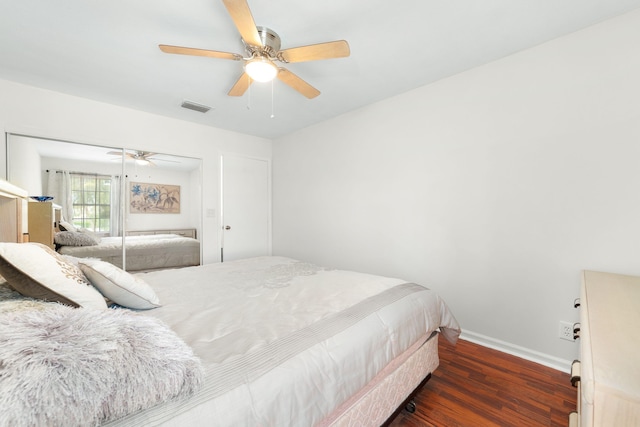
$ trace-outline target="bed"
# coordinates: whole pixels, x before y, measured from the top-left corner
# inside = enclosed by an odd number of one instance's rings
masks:
[[[381,425],[438,365],[437,344],[440,335],[455,343],[461,330],[444,301],[435,293],[422,286],[392,278],[325,268],[286,257],[260,257],[243,260],[131,275],[101,261],[89,260],[77,264],[100,297],[121,302],[116,308],[104,309],[98,301],[84,302],[79,308],[27,298],[0,286],[0,357],[29,364],[7,350],[11,343],[17,352],[36,352],[27,337],[16,335],[21,329],[10,322],[31,326],[39,315],[55,309],[78,317],[84,312],[88,339],[110,328],[90,323],[102,317],[134,318],[124,330],[131,334],[131,326],[156,322],[167,329],[159,332],[141,331],[138,338],[123,338],[119,333],[100,338],[100,343],[111,338],[119,341],[115,351],[131,351],[130,360],[147,351],[155,356],[154,368],[133,372],[121,364],[110,365],[111,357],[94,364],[77,332],[81,325],[61,325],[48,319],[41,322],[48,330],[39,334],[48,338],[68,329],[83,350],[69,350],[91,365],[90,374],[104,381],[116,376],[109,393],[97,402],[84,402],[92,392],[85,378],[71,384],[68,372],[83,371],[72,361],[73,370],[61,368],[62,363],[46,364],[56,380],[31,382],[25,376],[28,369],[10,364],[13,374],[0,372],[0,407],[7,425],[31,425],[24,419],[53,426],[56,414],[65,421],[59,425],[154,426],[214,425],[225,426],[326,426]],[[40,271],[46,263],[11,253],[29,244],[0,243],[0,272],[12,287],[26,294],[23,273],[33,266]],[[144,340],[174,333],[180,351],[161,345],[158,349]],[[70,418],[71,408],[93,405],[85,418]],[[38,389],[44,384],[57,384],[63,380],[65,394]],[[53,280],[55,274],[34,270],[32,281]],[[161,382],[137,389],[129,383],[141,382],[141,377]],[[2,383],[12,382],[26,396],[21,400]],[[117,281],[131,292],[118,296],[110,286]],[[166,371],[183,373],[176,378],[162,379]],[[72,304],[90,299],[88,294],[73,298]],[[109,287],[102,281],[111,272]],[[174,367],[175,358],[187,366]],[[137,406],[130,402],[150,398]],[[45,345],[48,350],[63,344]],[[41,402],[28,396],[41,396]],[[57,339],[66,343],[65,334]],[[104,276],[94,275],[100,268]],[[134,311],[121,305],[138,307]],[[98,351],[104,359],[108,352]],[[92,288],[84,284],[82,292]]]
[[[138,271],[193,266],[200,264],[200,242],[195,239],[174,234],[156,234],[154,235],[145,235],[129,236],[125,237],[126,259],[126,271]],[[60,254],[84,258],[98,258],[111,263],[122,268],[122,237],[105,237],[95,240],[93,244],[78,244],[88,241],[76,239],[83,233],[61,232],[56,234],[57,249]],[[58,243],[66,241],[61,239],[64,236],[75,236],[66,242],[80,242],[73,245]]]

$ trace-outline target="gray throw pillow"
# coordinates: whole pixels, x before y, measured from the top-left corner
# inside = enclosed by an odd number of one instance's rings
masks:
[[[54,242],[58,245],[63,246],[93,246],[99,244],[98,240],[94,237],[88,234],[80,232],[62,231],[55,234],[54,238]]]

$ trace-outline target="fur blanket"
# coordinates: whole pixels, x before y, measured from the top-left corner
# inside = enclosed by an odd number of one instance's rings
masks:
[[[159,320],[122,309],[95,310],[22,299],[0,302],[0,426],[92,426],[158,404],[166,400],[190,395],[200,386],[203,376],[202,367],[190,348],[172,331]],[[6,297],[6,289],[0,295]]]

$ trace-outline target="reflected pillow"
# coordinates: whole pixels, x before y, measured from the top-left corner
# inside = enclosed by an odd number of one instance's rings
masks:
[[[118,305],[134,309],[152,309],[160,306],[159,299],[151,287],[143,280],[138,277],[134,276],[110,263],[100,260],[82,258],[78,260],[79,266],[82,271],[93,285],[106,297]]]
[[[72,224],[66,221],[62,220],[58,222],[58,229],[59,227],[60,231],[67,231],[74,232],[78,231],[76,227]]]
[[[79,228],[77,231],[90,237],[96,241],[98,243],[100,243],[101,239],[101,236],[96,233],[95,232],[85,228]]]
[[[55,233],[54,241],[57,245],[64,246],[93,246],[98,245],[99,241],[91,235],[86,233],[80,232],[64,231]]]
[[[103,297],[98,291],[91,286],[80,269],[64,260],[61,256],[48,247],[38,243],[12,243],[0,242],[0,273],[13,289],[26,296],[43,300],[58,302],[75,307],[86,307],[106,310],[107,306]]]

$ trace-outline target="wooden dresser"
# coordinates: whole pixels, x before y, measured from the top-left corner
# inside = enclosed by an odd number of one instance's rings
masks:
[[[580,302],[580,341],[581,360],[572,366],[572,375],[580,380],[575,382],[578,388],[578,411],[570,417],[570,426],[640,426],[640,277],[590,271],[583,271]]]

